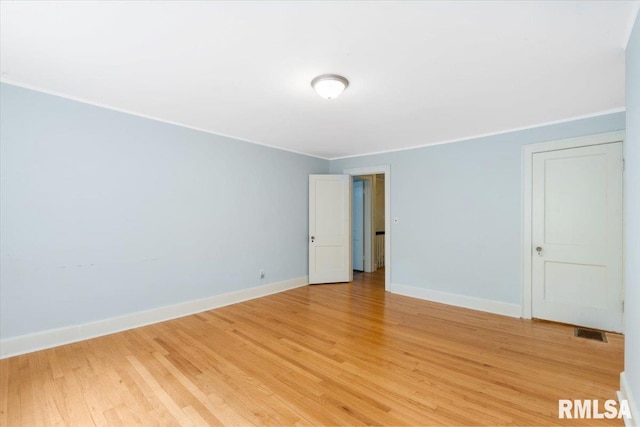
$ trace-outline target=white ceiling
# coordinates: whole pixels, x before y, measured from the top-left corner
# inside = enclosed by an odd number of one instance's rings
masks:
[[[1,3],[0,61],[3,81],[253,142],[326,158],[333,158],[426,145],[624,109],[624,50],[639,2],[608,1],[526,2],[279,2],[6,2]],[[338,73],[350,79],[350,86],[338,99],[327,101],[313,92],[309,81],[322,73]]]

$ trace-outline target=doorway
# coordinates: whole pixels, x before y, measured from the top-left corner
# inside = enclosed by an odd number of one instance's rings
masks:
[[[342,173],[352,176],[354,183],[354,191],[358,191],[359,187],[358,181],[362,181],[363,193],[363,214],[362,218],[363,230],[362,236],[363,246],[363,263],[362,268],[365,273],[372,273],[384,269],[384,276],[385,290],[387,290],[391,282],[391,236],[390,219],[391,181],[389,165],[381,165],[361,168],[345,169]],[[359,217],[358,208],[354,212]],[[355,228],[356,220],[354,219],[353,223]],[[354,238],[357,233],[354,229]],[[354,256],[360,256],[354,252]],[[354,270],[356,264],[354,259]]]
[[[383,173],[373,175],[362,175],[353,177],[352,229],[353,233],[353,271],[372,273],[378,269],[384,267],[384,257],[385,211],[384,206],[385,200],[384,177]]]
[[[616,132],[528,146],[523,147],[524,194],[523,205],[524,220],[523,243],[524,284],[523,295],[523,318],[537,318],[618,332],[622,332],[623,310],[622,267],[622,133]]]

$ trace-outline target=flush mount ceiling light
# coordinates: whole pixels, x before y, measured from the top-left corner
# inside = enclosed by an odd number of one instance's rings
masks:
[[[349,83],[347,79],[339,75],[333,74],[324,74],[315,78],[311,81],[311,85],[320,96],[326,99],[333,99],[337,97],[348,87]]]

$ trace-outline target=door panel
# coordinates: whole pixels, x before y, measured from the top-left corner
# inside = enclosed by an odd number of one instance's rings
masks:
[[[614,143],[539,153],[533,154],[532,235],[532,313],[534,317],[612,331],[622,331],[622,162],[621,143]]]
[[[601,152],[582,156],[545,159],[544,163],[545,185],[545,242],[555,244],[582,245],[592,244],[601,246],[606,240],[607,187],[607,153]]]
[[[344,246],[320,246],[315,248],[315,253],[316,271],[342,271],[345,267],[346,264],[345,259]]]
[[[309,180],[309,283],[327,283],[351,281],[353,276],[351,258],[352,243],[351,226],[351,204],[352,200],[351,181],[351,175],[310,175]]]
[[[581,305],[596,308],[606,308],[606,303],[608,287],[606,274],[607,270],[605,266],[551,262],[546,262],[544,266],[545,300],[554,303],[569,304],[573,304],[579,295]]]

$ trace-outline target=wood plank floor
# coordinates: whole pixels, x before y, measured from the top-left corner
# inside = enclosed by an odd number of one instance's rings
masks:
[[[571,326],[514,319],[417,300],[384,292],[382,269],[374,274],[357,274],[355,283],[309,286],[167,322],[0,361],[0,426],[71,425],[75,426],[194,425],[624,425],[620,420],[558,420],[558,399],[614,399],[623,365],[623,337],[608,333],[608,344],[574,337]]]

